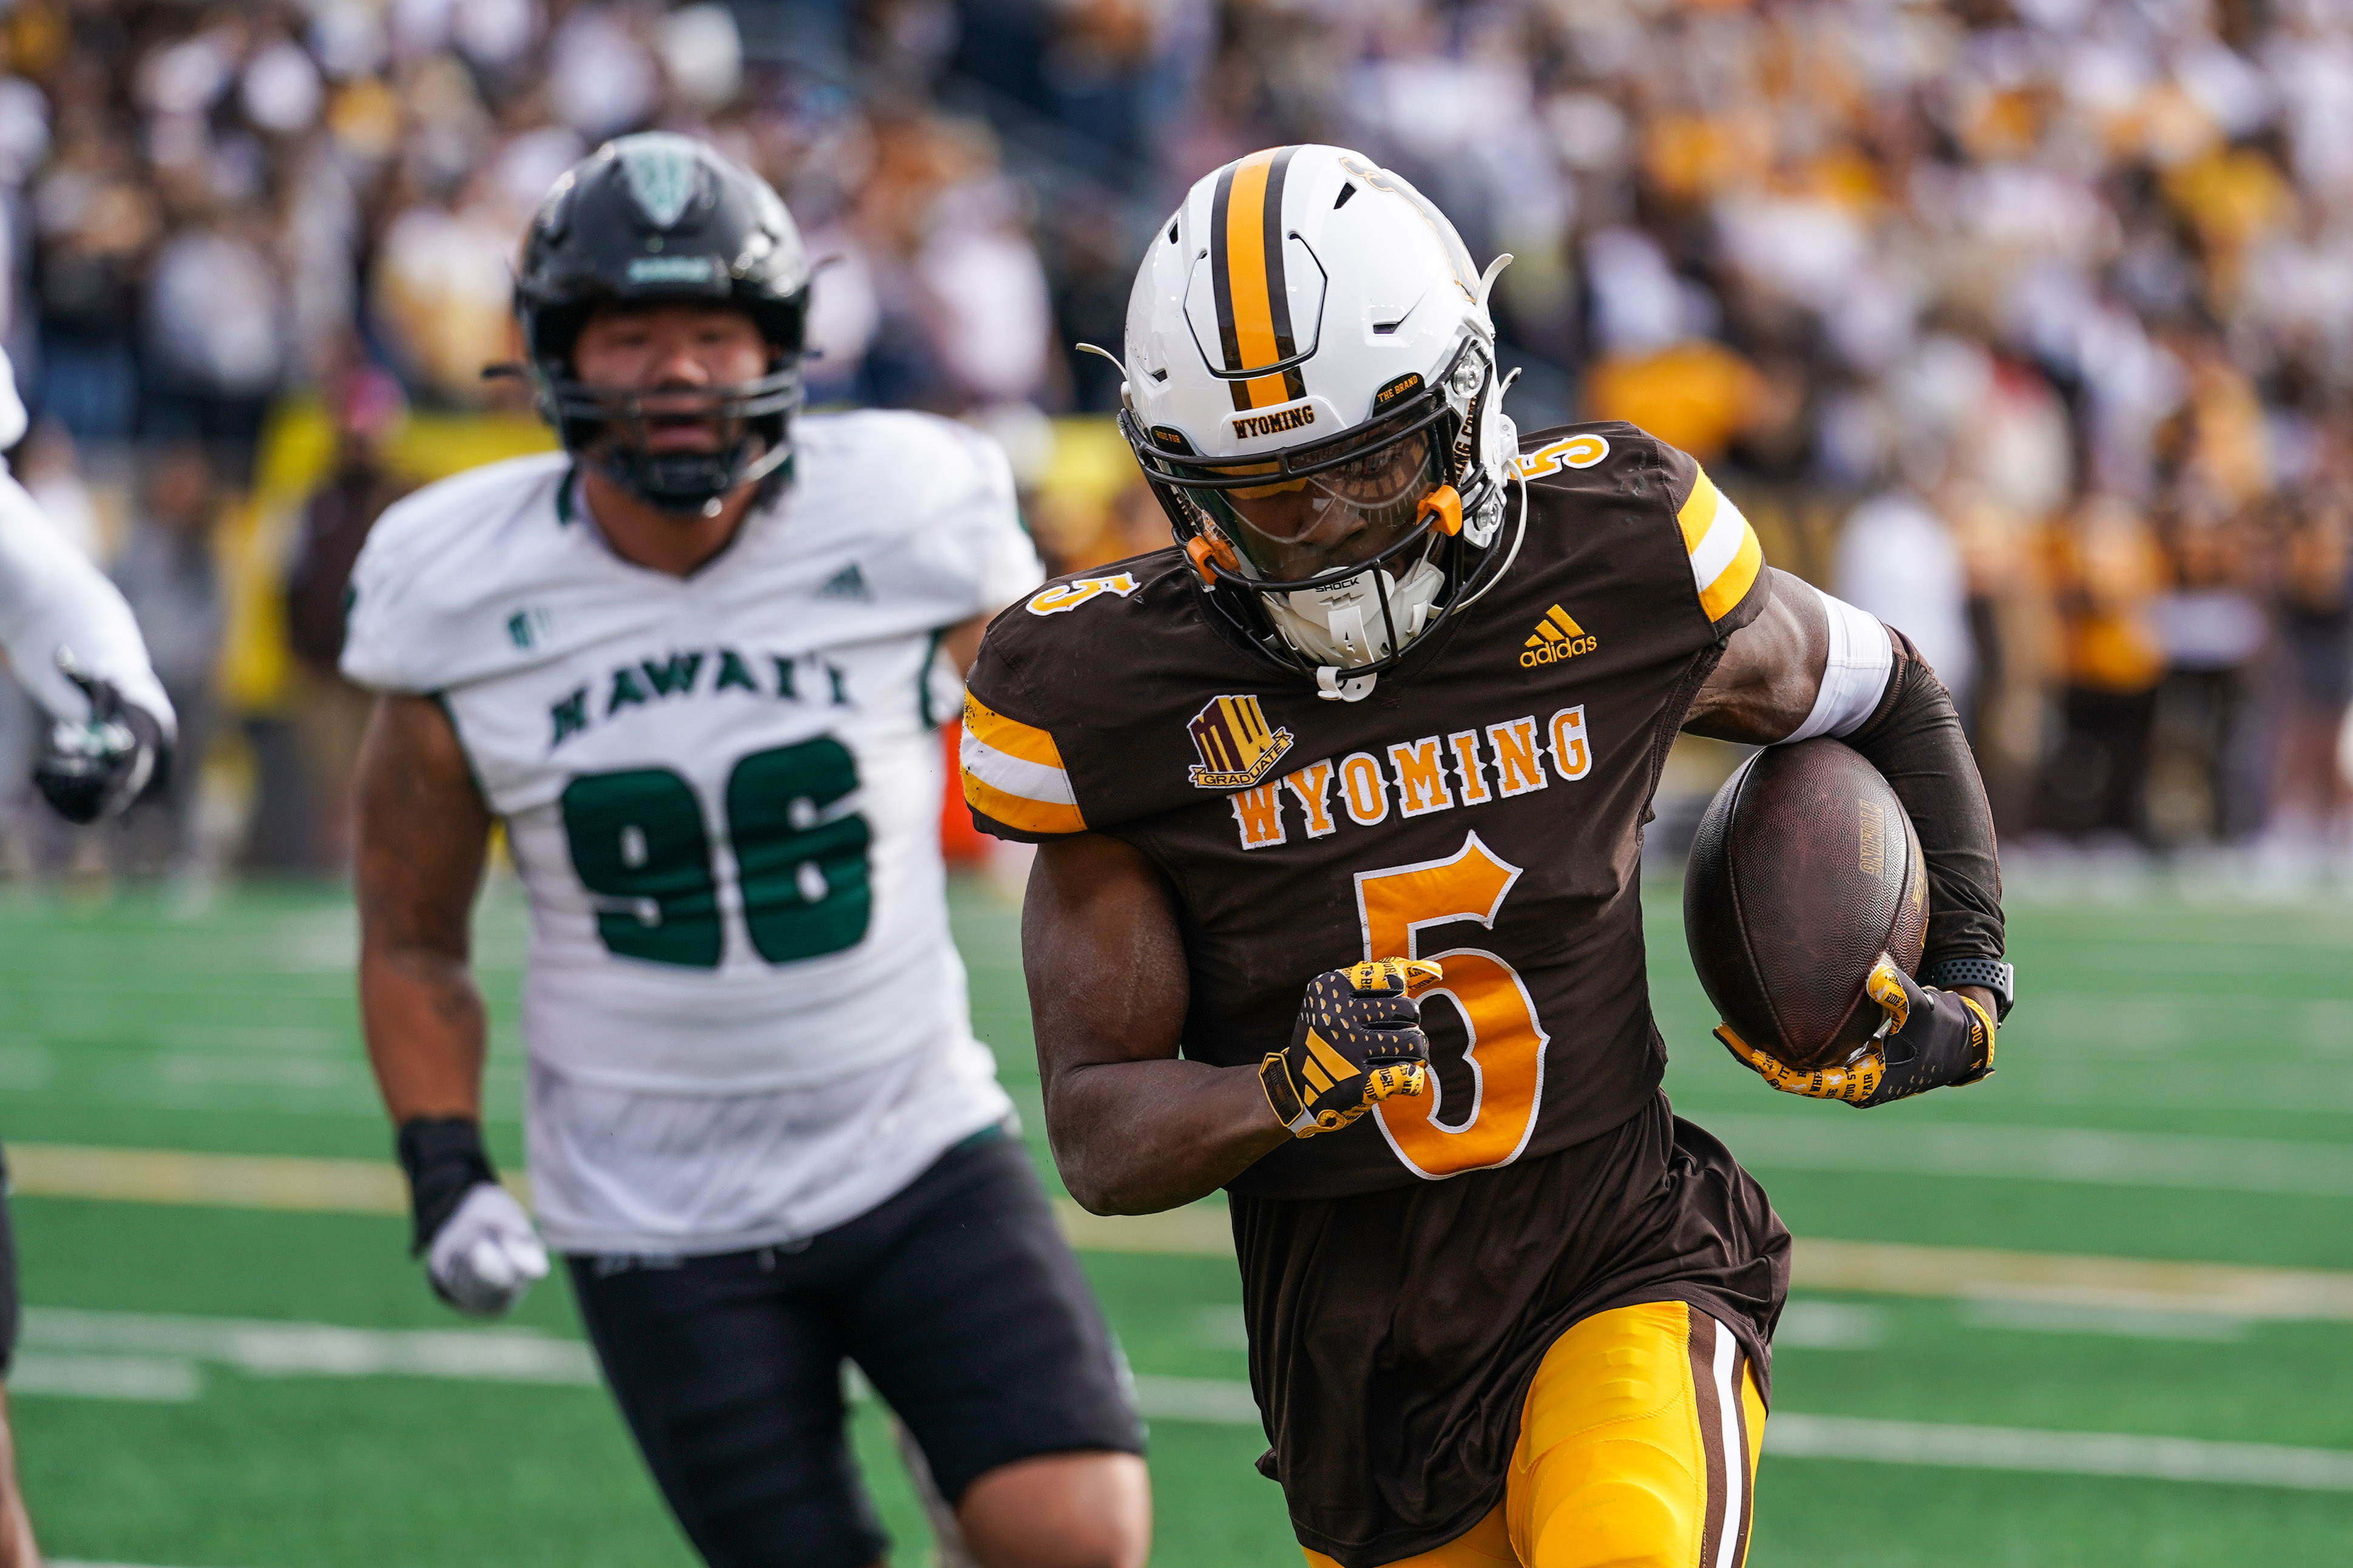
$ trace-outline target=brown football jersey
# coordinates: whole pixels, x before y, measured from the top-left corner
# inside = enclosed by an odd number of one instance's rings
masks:
[[[982,830],[1017,840],[1096,830],[1129,841],[1156,863],[1176,892],[1191,979],[1184,1054],[1217,1065],[1253,1065],[1287,1043],[1303,987],[1317,973],[1370,957],[1436,959],[1445,978],[1421,1003],[1435,1068],[1430,1093],[1389,1100],[1349,1128],[1278,1148],[1230,1184],[1238,1195],[1328,1198],[1505,1165],[1573,1146],[1620,1125],[1651,1102],[1665,1058],[1649,1008],[1639,898],[1641,832],[1667,749],[1727,636],[1757,615],[1769,588],[1754,531],[1689,457],[1628,425],[1595,423],[1525,437],[1525,529],[1515,560],[1482,598],[1433,630],[1363,701],[1336,701],[1244,644],[1204,605],[1187,562],[1173,549],[1050,585],[993,623],[970,677],[962,760],[966,798]],[[1498,538],[1510,547],[1515,502]]]

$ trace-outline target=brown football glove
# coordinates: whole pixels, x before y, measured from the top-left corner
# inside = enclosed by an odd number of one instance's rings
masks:
[[[1260,1077],[1273,1112],[1295,1136],[1303,1138],[1345,1127],[1391,1095],[1419,1096],[1426,1089],[1429,1052],[1415,998],[1443,977],[1436,962],[1396,958],[1362,963],[1318,975],[1304,993],[1290,1047],[1263,1058]]]
[[[1865,991],[1886,1016],[1886,1026],[1862,1058],[1845,1067],[1802,1071],[1787,1067],[1768,1052],[1741,1039],[1725,1025],[1714,1031],[1733,1055],[1778,1090],[1844,1102],[1862,1110],[1937,1088],[1975,1083],[1993,1072],[1996,1025],[1977,1003],[1956,993],[1917,985],[1883,954],[1866,979]]]

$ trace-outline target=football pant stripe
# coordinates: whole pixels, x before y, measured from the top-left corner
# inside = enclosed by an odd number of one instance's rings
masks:
[[[1723,1499],[1721,1539],[1712,1568],[1736,1568],[1745,1542],[1748,1505],[1743,1410],[1743,1354],[1739,1342],[1728,1329],[1711,1320],[1715,1340],[1713,1371],[1721,1424],[1719,1439],[1709,1447],[1718,1458]]]
[[[998,714],[968,693],[965,699],[963,718],[965,734],[994,751],[1040,766],[1060,771],[1064,763],[1049,731]]]
[[[964,794],[968,805],[982,816],[1019,831],[1040,834],[1071,834],[1087,830],[1082,815],[1075,805],[1043,802],[1001,791],[966,771],[963,777]]]
[[[1723,1346],[1730,1338],[1709,1315],[1686,1306],[1688,1324],[1686,1340],[1697,1429],[1700,1439],[1704,1501],[1696,1568],[1723,1568],[1721,1555],[1729,1497],[1725,1483],[1725,1394],[1718,1370]]]

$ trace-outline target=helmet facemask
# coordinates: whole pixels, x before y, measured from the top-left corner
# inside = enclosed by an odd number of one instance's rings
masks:
[[[1190,454],[1175,430],[1141,431],[1124,412],[1121,421],[1176,533],[1194,561],[1211,601],[1264,652],[1317,679],[1325,695],[1353,698],[1369,692],[1372,677],[1394,666],[1410,645],[1461,604],[1484,571],[1503,510],[1502,484],[1484,458],[1497,392],[1492,357],[1482,342],[1466,338],[1437,383],[1409,388],[1372,419],[1325,441],[1248,458],[1206,459]]]
[[[596,386],[573,380],[551,383],[547,395],[555,417],[567,427],[567,445],[582,452],[617,487],[665,512],[685,516],[715,514],[726,496],[741,486],[770,477],[787,460],[786,423],[802,403],[798,366],[787,363],[752,382],[715,388],[622,388]],[[717,447],[708,450],[658,450],[650,435],[663,424],[681,419],[718,425]]]

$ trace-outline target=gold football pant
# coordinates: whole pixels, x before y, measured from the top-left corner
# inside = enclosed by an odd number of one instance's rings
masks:
[[[1438,1548],[1394,1562],[1388,1568],[1741,1568],[1746,1549],[1753,1479],[1766,1415],[1746,1356],[1732,1334],[1705,1313],[1676,1301],[1619,1308],[1577,1323],[1551,1345],[1532,1381],[1503,1501],[1466,1534]],[[1312,1568],[1338,1568],[1331,1557],[1303,1548]]]

